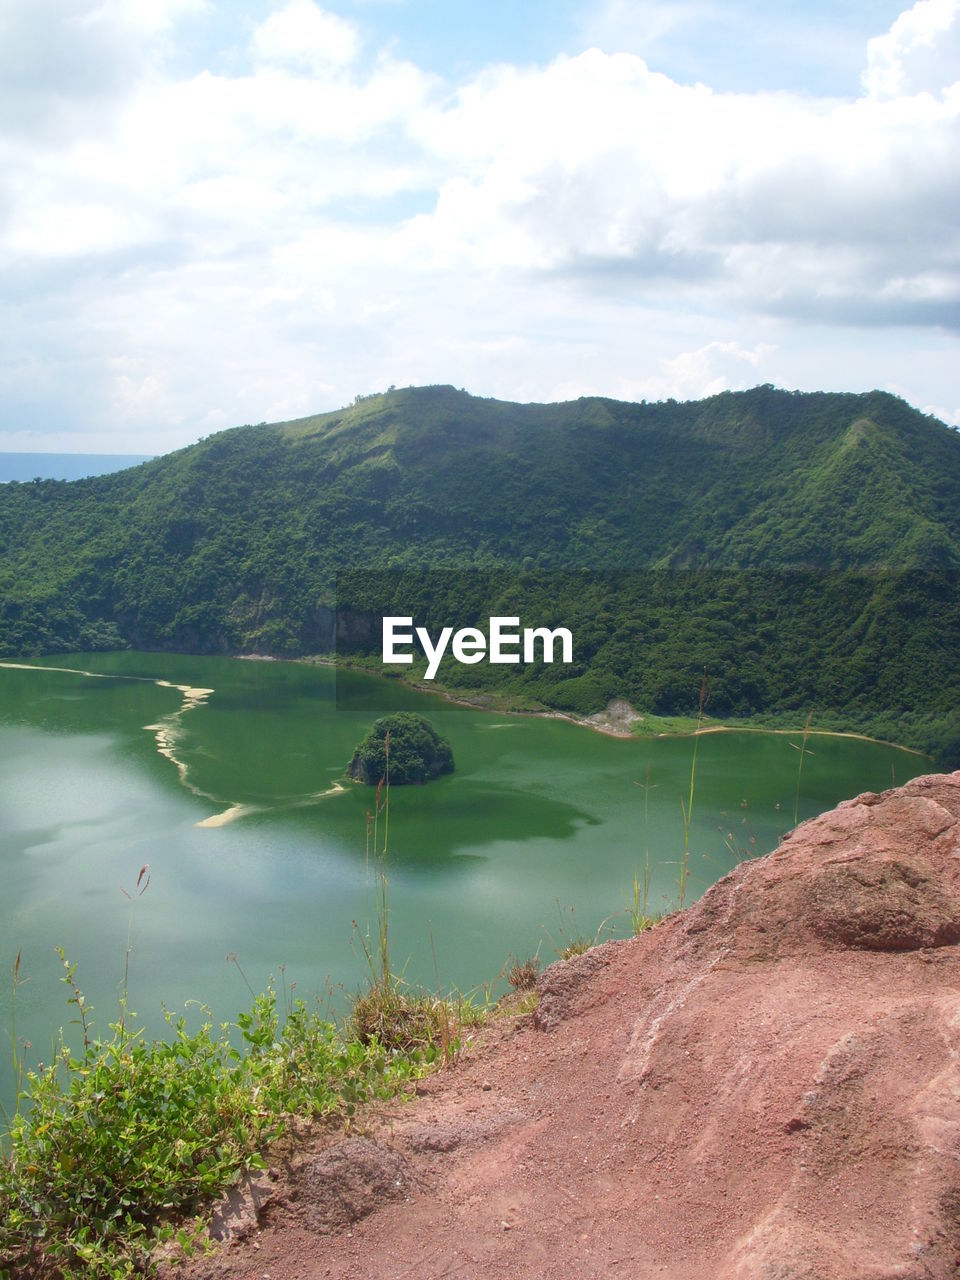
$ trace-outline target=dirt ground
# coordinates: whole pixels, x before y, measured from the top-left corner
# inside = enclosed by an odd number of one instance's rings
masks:
[[[851,801],[797,829],[773,856],[740,866],[691,908],[636,939],[608,944],[544,971],[535,1014],[495,1020],[453,1066],[419,1084],[415,1098],[374,1108],[350,1134],[328,1129],[273,1170],[235,1193],[214,1224],[223,1241],[215,1254],[173,1272],[187,1280],[400,1279],[667,1277],[674,1280],[939,1280],[960,1275],[960,784],[959,773],[915,780],[900,789]]]

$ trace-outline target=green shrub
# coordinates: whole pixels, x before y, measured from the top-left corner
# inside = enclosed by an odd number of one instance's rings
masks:
[[[117,1022],[106,1040],[87,1040],[79,1058],[63,1044],[54,1064],[27,1075],[26,1107],[15,1115],[8,1134],[9,1152],[0,1163],[0,1275],[42,1257],[68,1276],[120,1277],[150,1270],[150,1251],[209,1200],[233,1184],[245,1169],[263,1167],[262,1152],[282,1131],[289,1114],[351,1116],[360,1101],[388,1095],[421,1070],[420,1054],[387,1053],[377,1041],[342,1040],[334,1027],[298,1001],[281,1025],[272,989],[236,1020],[243,1049],[231,1044],[228,1024],[189,1031],[183,1019],[169,1016],[170,1040],[148,1041]]]

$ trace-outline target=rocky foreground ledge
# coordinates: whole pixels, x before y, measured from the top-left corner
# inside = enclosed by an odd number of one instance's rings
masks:
[[[288,1280],[321,1277],[511,1278],[666,1277],[677,1280],[947,1280],[960,1270],[960,775],[923,777],[881,795],[865,794],[796,829],[770,857],[738,867],[691,908],[637,939],[606,945],[543,972],[536,1015],[499,1025],[455,1068],[424,1083],[419,1099],[375,1113],[361,1136],[335,1135],[238,1197],[221,1224],[227,1240],[218,1256],[192,1265],[189,1275]]]

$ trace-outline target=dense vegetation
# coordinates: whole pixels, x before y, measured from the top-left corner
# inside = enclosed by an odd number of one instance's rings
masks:
[[[667,714],[694,711],[705,666],[714,716],[796,716],[876,732],[960,760],[960,435],[885,393],[797,395],[763,387],[692,403],[628,404],[596,398],[558,405],[514,405],[437,387],[366,397],[350,409],[293,423],[237,428],[126,472],[83,481],[7,485],[0,489],[0,656],[119,646],[288,655],[377,651],[379,613],[413,614],[423,625],[468,625],[493,613],[520,614],[524,625],[567,625],[576,637],[574,667],[441,667],[443,683],[511,689],[528,700],[590,713],[620,694],[642,709]]]
[[[399,712],[378,719],[355,751],[347,771],[351,778],[369,785],[377,785],[388,777],[391,785],[420,784],[455,770],[451,745],[440,736],[426,718],[414,712]]]

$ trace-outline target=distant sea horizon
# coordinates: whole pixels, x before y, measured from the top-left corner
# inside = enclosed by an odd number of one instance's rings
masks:
[[[153,455],[124,454],[0,452],[0,483],[16,482],[29,482],[35,479],[75,480],[95,476],[108,474],[138,465],[151,459]]]

